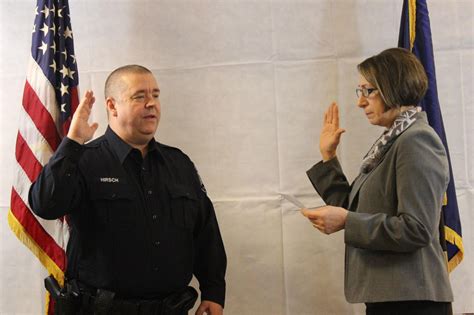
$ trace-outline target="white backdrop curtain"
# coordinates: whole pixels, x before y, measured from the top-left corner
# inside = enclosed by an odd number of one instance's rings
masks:
[[[355,87],[358,81],[356,65],[365,58],[397,44],[402,0],[155,0],[69,0],[81,91],[92,88],[97,99],[92,118],[101,125],[95,136],[101,135],[107,126],[103,98],[103,83],[110,70],[125,64],[140,64],[152,69],[161,87],[162,119],[156,137],[159,141],[180,148],[193,159],[215,205],[228,257],[226,314],[278,315],[283,314],[364,314],[364,306],[345,303],[343,291],[343,233],[327,236],[316,231],[292,206],[281,199],[281,193],[294,194],[310,207],[321,203],[306,177],[305,171],[319,160],[317,144],[324,108],[334,100],[340,104],[344,133],[339,156],[350,180],[356,175],[362,158],[382,129],[368,125],[363,113],[356,107]],[[463,262],[451,275],[455,296],[454,309],[455,313],[474,312],[474,237],[472,231],[474,224],[474,102],[473,98],[474,26],[474,2],[470,0],[429,0],[440,101],[454,168],[466,254]],[[7,219],[14,168],[14,148],[31,40],[35,0],[0,0],[0,177],[0,304],[0,314],[41,314],[43,310],[43,280],[45,273],[37,260],[16,238],[8,228]]]

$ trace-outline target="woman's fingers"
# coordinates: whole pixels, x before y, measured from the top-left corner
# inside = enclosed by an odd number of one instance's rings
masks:
[[[333,103],[333,123],[334,123],[336,128],[339,128],[339,111],[338,107],[336,103]]]
[[[327,119],[328,123],[332,124],[333,122],[333,108],[335,103],[333,103],[329,106],[328,111],[328,115]]]
[[[339,111],[338,106],[336,102],[332,102],[330,106],[329,105],[326,111],[325,110],[324,119],[324,123],[328,124],[332,124],[336,126],[337,129],[339,126]]]

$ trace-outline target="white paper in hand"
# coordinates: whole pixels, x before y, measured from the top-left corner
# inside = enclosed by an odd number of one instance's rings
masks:
[[[302,208],[306,208],[306,206],[300,201],[295,197],[291,195],[283,194],[281,194],[283,198],[287,200],[293,204],[298,207],[298,210]]]

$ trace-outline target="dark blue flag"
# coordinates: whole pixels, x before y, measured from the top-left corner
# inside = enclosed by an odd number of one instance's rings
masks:
[[[414,53],[424,66],[428,79],[428,89],[426,94],[420,105],[427,114],[429,123],[442,140],[448,155],[450,174],[450,181],[446,192],[444,204],[442,211],[442,227],[439,232],[444,236],[447,252],[448,268],[450,272],[460,263],[463,258],[464,249],[463,248],[461,226],[455,188],[454,180],[446,137],[438,98],[433,51],[429,15],[426,0],[404,0],[402,12],[398,46],[408,49]]]

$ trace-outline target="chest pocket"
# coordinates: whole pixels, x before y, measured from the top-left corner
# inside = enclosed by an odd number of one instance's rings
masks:
[[[195,191],[189,186],[175,184],[168,186],[168,189],[170,197],[170,215],[172,222],[178,226],[190,229],[194,227],[197,217],[199,204],[198,202],[198,198]]]
[[[98,183],[91,186],[90,197],[93,208],[94,214],[99,222],[106,225],[113,225],[113,227],[124,227],[133,225],[136,220],[136,194],[130,185],[119,183]]]

